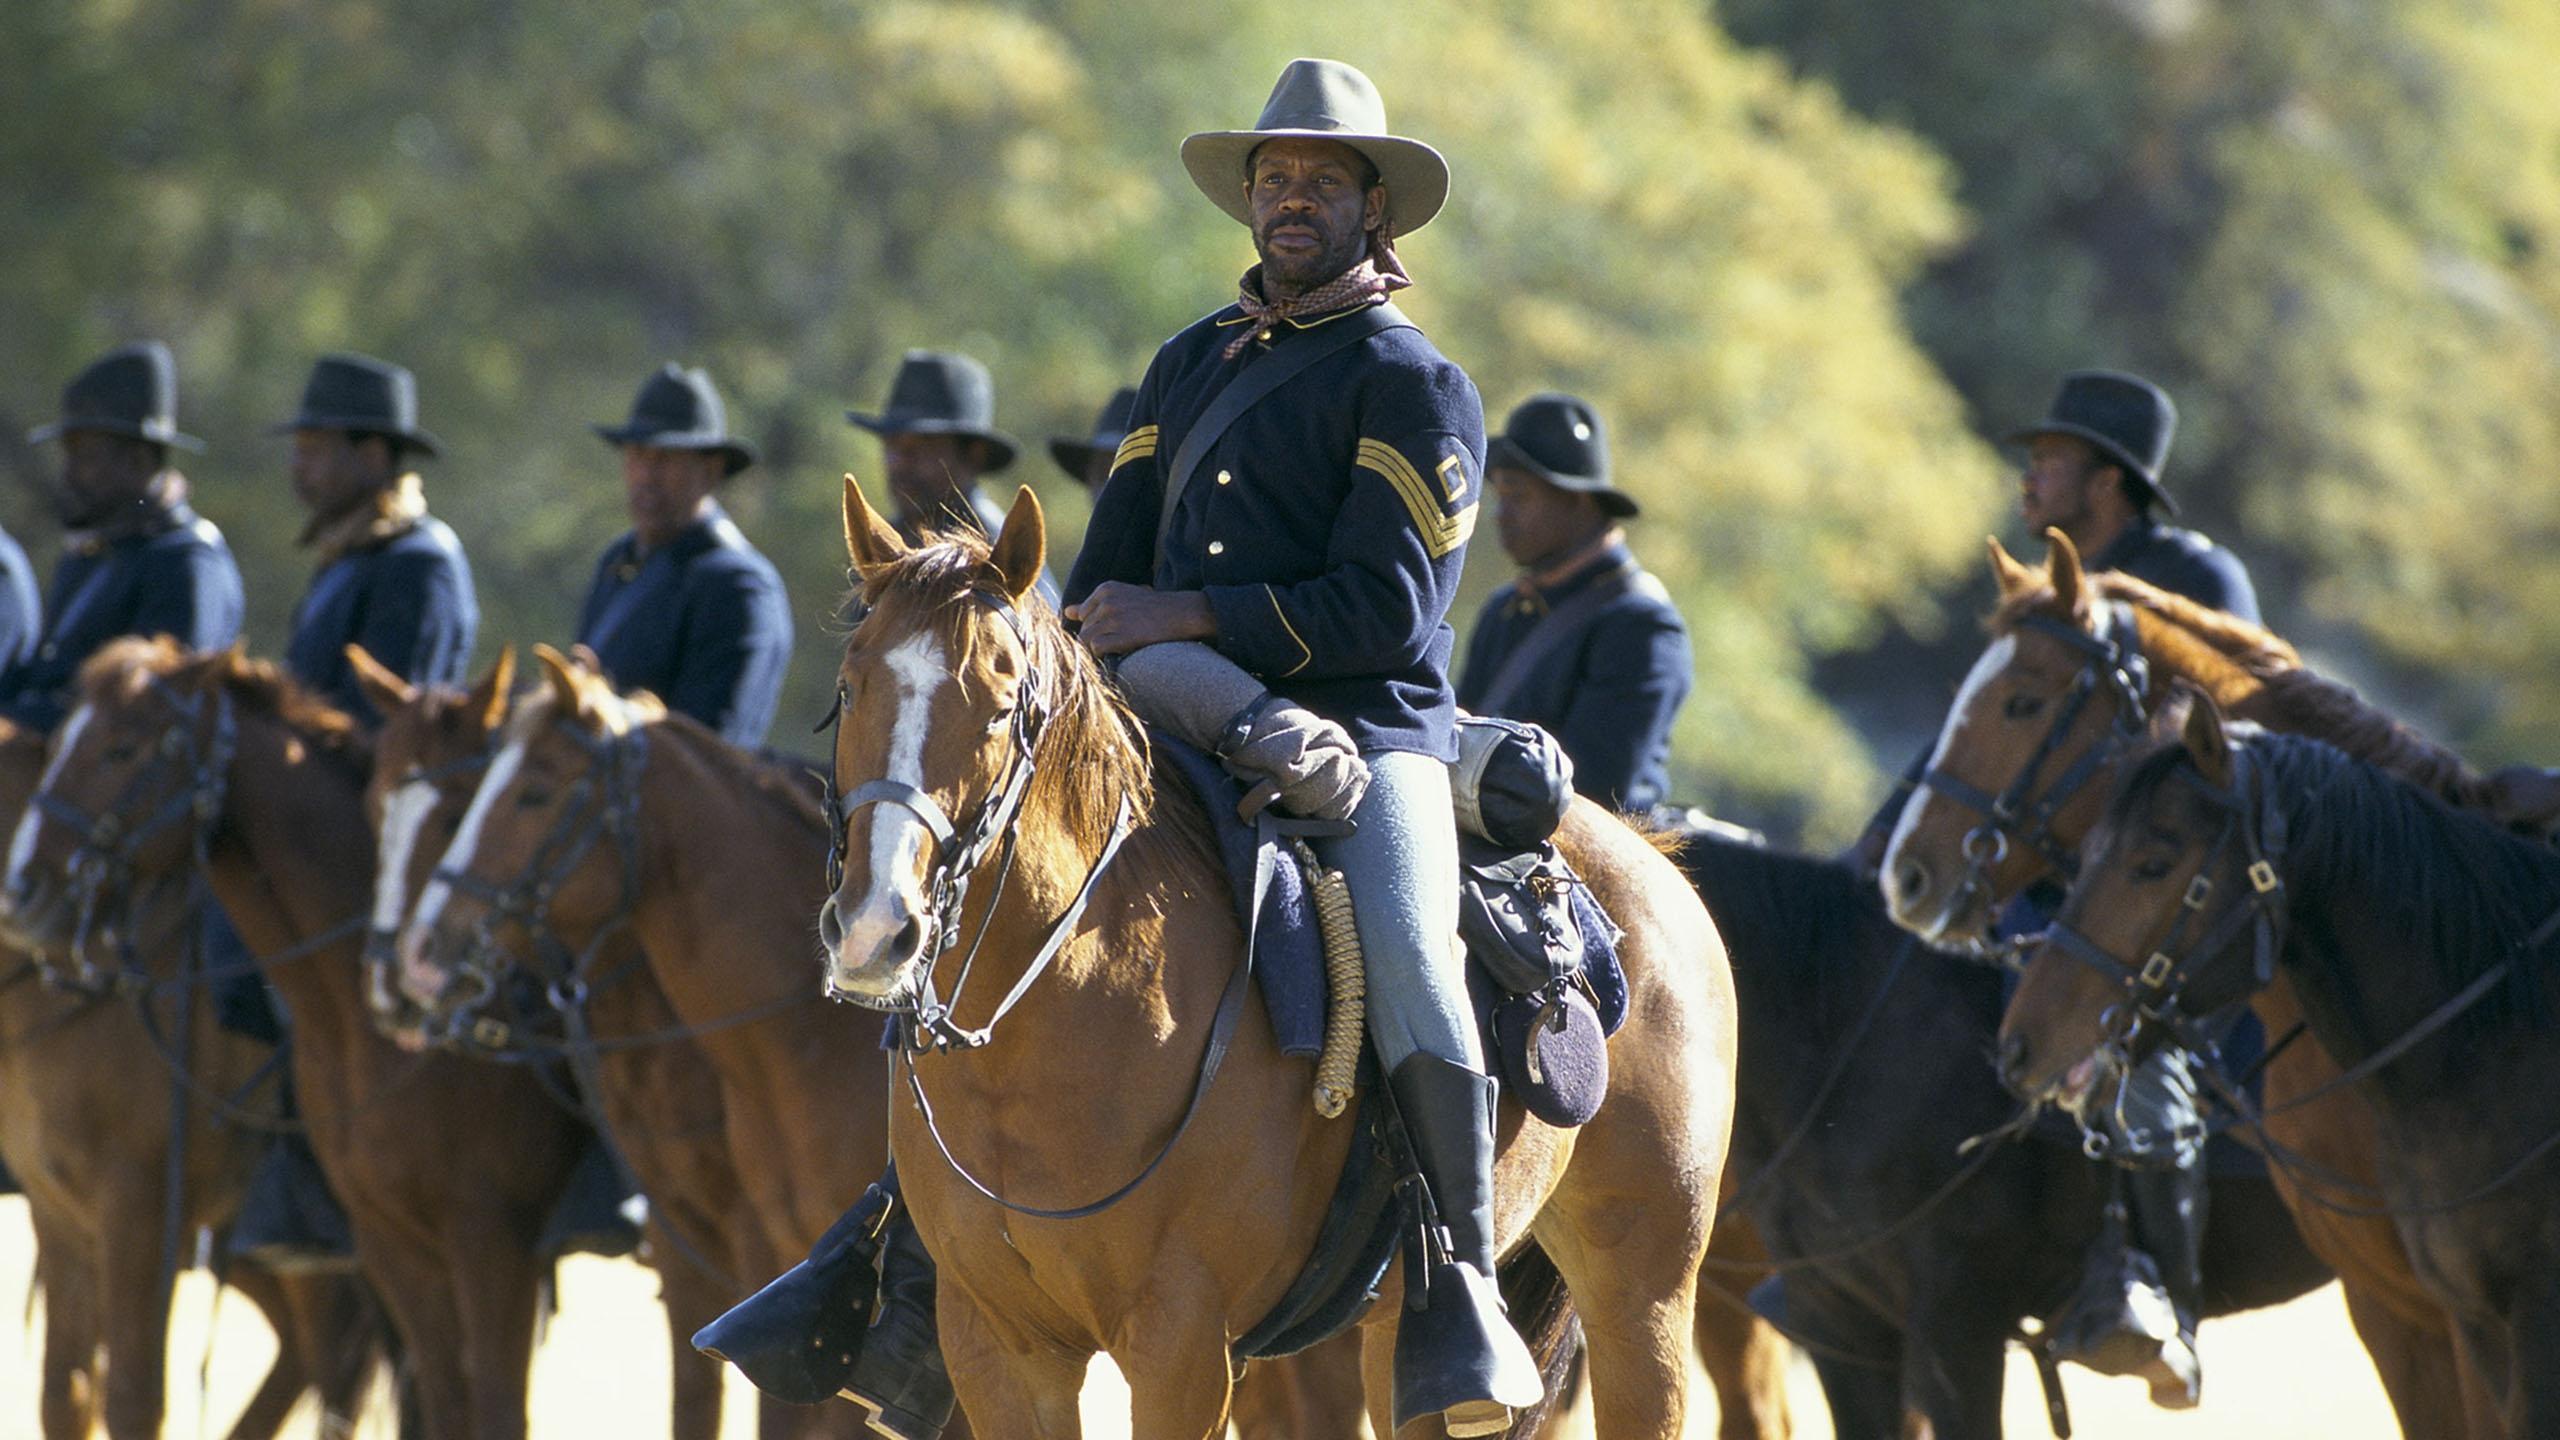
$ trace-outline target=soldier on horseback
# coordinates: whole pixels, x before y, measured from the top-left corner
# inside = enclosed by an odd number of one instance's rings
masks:
[[[289,671],[315,694],[369,724],[380,720],[360,689],[345,651],[353,643],[403,679],[427,686],[459,683],[476,637],[478,610],[468,562],[452,529],[428,515],[422,482],[411,461],[438,455],[437,440],[419,424],[415,378],[405,367],[359,354],[335,354],[315,361],[296,414],[269,429],[293,437],[288,467],[297,499],[311,515],[298,542],[315,553],[318,567],[294,614],[284,659]],[[288,1132],[263,1157],[231,1237],[232,1252],[255,1255],[274,1269],[353,1259],[350,1229],[306,1139]],[[278,1043],[286,1032],[246,950],[225,922],[208,926],[207,945],[227,978],[218,990],[227,1025]]]
[[[1605,431],[1596,410],[1576,397],[1552,393],[1533,396],[1516,407],[1490,446],[1487,476],[1500,544],[1522,574],[1489,598],[1475,625],[1456,696],[1470,712],[1534,722],[1553,734],[1572,761],[1575,789],[1614,810],[1644,811],[1666,800],[1672,725],[1691,688],[1693,664],[1686,625],[1665,587],[1638,563],[1627,543],[1624,523],[1640,514],[1639,502],[1612,484]]]

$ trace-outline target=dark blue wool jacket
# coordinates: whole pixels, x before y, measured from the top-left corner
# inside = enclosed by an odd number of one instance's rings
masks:
[[[370,724],[380,720],[358,689],[343,647],[358,643],[388,669],[421,686],[460,684],[465,676],[479,620],[471,573],[460,543],[448,526],[433,518],[423,518],[403,532],[343,554],[321,566],[296,610],[284,660],[290,672],[315,693]]]
[[[1346,727],[1361,750],[1413,751],[1453,760],[1455,703],[1448,676],[1455,635],[1445,620],[1476,519],[1485,442],[1480,398],[1466,375],[1412,328],[1390,329],[1320,361],[1245,412],[1217,440],[1180,499],[1159,564],[1154,542],[1167,473],[1193,422],[1225,386],[1269,347],[1307,338],[1352,311],[1278,324],[1230,362],[1220,352],[1250,318],[1231,305],[1168,340],[1150,366],[1066,590],[1071,605],[1108,580],[1205,594],[1217,622],[1216,648],[1281,694]]]
[[[32,656],[0,683],[0,711],[21,724],[48,731],[63,718],[80,666],[109,641],[127,636],[167,635],[194,651],[226,648],[239,636],[245,603],[240,573],[219,530],[182,503],[162,508],[134,532],[104,540],[82,536],[67,541],[47,596],[45,635]]]
[[[1627,547],[1615,544],[1544,592],[1518,580],[1494,593],[1478,619],[1456,694],[1461,708],[1539,724],[1556,737],[1573,763],[1575,788],[1599,803],[1623,810],[1642,810],[1664,800],[1672,723],[1692,687],[1693,661],[1685,622],[1658,580],[1637,568]],[[1514,653],[1547,616],[1595,584],[1614,585],[1617,594],[1534,661],[1525,679],[1495,706],[1484,705],[1488,690]]]
[[[2166,525],[2147,516],[2138,519],[2087,566],[2092,570],[2116,570],[2256,624],[2262,622],[2251,579],[2237,557],[2195,531]]]
[[[789,660],[794,633],[785,588],[775,569],[715,504],[710,514],[655,551],[640,557],[628,533],[604,552],[584,607],[576,638],[596,651],[606,674],[618,687],[650,690],[676,712],[690,716],[744,749],[760,746],[769,730]]]
[[[4,531],[0,531],[0,678],[29,658],[40,640],[43,615],[42,605],[32,566],[22,546]]]

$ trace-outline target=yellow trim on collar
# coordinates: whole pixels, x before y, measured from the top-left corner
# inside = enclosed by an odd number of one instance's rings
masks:
[[[1159,443],[1159,426],[1151,424],[1130,432],[1126,435],[1115,453],[1108,473],[1116,473],[1118,469],[1134,461],[1152,456],[1157,452]]]
[[[1383,476],[1403,502],[1413,519],[1428,554],[1434,559],[1443,558],[1464,544],[1471,535],[1477,521],[1477,506],[1471,499],[1452,515],[1444,511],[1439,493],[1396,448],[1382,441],[1364,438],[1357,443],[1356,463]]]

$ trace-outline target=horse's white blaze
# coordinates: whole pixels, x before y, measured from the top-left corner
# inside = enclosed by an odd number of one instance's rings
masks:
[[[913,869],[930,837],[920,820],[902,806],[870,806],[870,886],[846,921],[836,960],[839,966],[864,964],[914,916]],[[897,702],[883,778],[923,788],[922,758],[929,731],[932,698],[949,679],[949,668],[938,636],[922,632],[899,643],[881,661],[897,688]]]
[[[42,810],[31,802],[23,812],[13,834],[5,880],[7,887],[14,891],[34,855],[42,823]],[[41,777],[39,794],[51,790],[94,713],[92,704],[83,703],[72,714],[56,738],[54,751]]]
[[[1974,703],[1998,675],[2004,671],[2015,657],[2017,646],[2014,634],[2003,634],[1986,649],[1969,672],[1950,707],[1941,732],[1927,763],[1932,769],[1942,764],[1955,740],[1969,722]],[[1884,872],[1888,895],[1898,908],[1907,899],[1898,892],[1895,860],[1913,832],[1933,793],[1924,789],[1913,795],[1900,814],[1885,853]],[[1948,920],[1942,911],[1921,928],[1924,938],[1935,938]],[[1914,917],[1896,915],[1905,924],[1914,924]]]
[[[518,739],[509,741],[496,756],[477,789],[438,868],[451,874],[466,871],[473,859],[484,827],[499,798],[508,790],[525,757],[525,741]],[[422,945],[452,893],[447,880],[432,878],[422,891],[414,914],[403,931],[399,950],[405,966],[413,971],[421,962]]]
[[[417,840],[439,797],[436,788],[427,780],[410,780],[395,788],[385,804],[378,855],[373,924],[377,932],[397,933],[404,915],[407,899],[406,884]]]

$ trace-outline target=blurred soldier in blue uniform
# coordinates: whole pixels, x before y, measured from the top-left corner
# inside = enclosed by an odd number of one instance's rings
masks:
[[[148,341],[117,348],[80,373],[64,392],[62,418],[29,433],[31,443],[59,438],[65,455],[56,501],[66,534],[45,607],[43,632],[32,654],[0,681],[0,711],[21,724],[47,733],[66,715],[79,667],[105,643],[129,635],[168,635],[191,650],[224,649],[238,637],[245,607],[241,577],[221,533],[187,506],[187,480],[168,463],[171,448],[200,452],[201,442],[175,429],[176,382],[173,358],[163,343]]]
[[[964,354],[918,350],[907,351],[894,378],[886,407],[878,413],[846,411],[848,422],[881,437],[886,478],[893,502],[892,522],[905,540],[917,544],[929,529],[969,528],[993,540],[1000,532],[1006,511],[977,487],[980,477],[1007,469],[1017,456],[1018,443],[993,425],[993,385],[985,365]],[[1059,597],[1053,577],[1044,569],[1039,593],[1054,605]]]
[[[668,363],[642,383],[627,421],[593,429],[620,452],[632,530],[605,549],[583,607],[576,638],[596,654],[604,672],[618,687],[651,690],[675,712],[689,716],[744,749],[760,747],[771,725],[791,654],[793,627],[785,586],[773,564],[750,544],[714,497],[726,481],[755,463],[755,450],[729,434],[721,399],[706,372]]]
[[[1492,595],[1479,617],[1456,693],[1459,706],[1472,712],[1537,723],[1555,735],[1572,761],[1577,791],[1616,810],[1645,811],[1665,800],[1672,722],[1691,690],[1693,663],[1685,623],[1662,585],[1635,560],[1621,525],[1640,513],[1637,501],[1611,484],[1606,436],[1597,414],[1582,400],[1550,392],[1523,401],[1489,445],[1487,468],[1500,544],[1523,575]]]
[[[12,543],[5,597],[17,616],[7,643],[14,663],[0,679],[0,713],[30,729],[47,733],[66,716],[80,666],[107,642],[126,636],[167,635],[193,650],[227,648],[238,636],[245,606],[241,578],[221,532],[187,507],[187,480],[168,463],[171,448],[200,452],[203,443],[176,428],[176,380],[173,357],[160,341],[119,346],[81,372],[64,391],[61,418],[29,433],[30,444],[59,438],[65,457],[55,501],[66,532],[38,638],[26,649],[34,615],[24,555]],[[229,931],[208,908],[207,928]]]
[[[1129,417],[1138,395],[1135,387],[1122,387],[1109,398],[1097,415],[1091,434],[1087,437],[1053,436],[1047,444],[1053,460],[1091,495],[1098,495],[1107,479],[1117,450],[1128,433]]]
[[[419,685],[458,685],[470,657],[479,617],[468,564],[450,528],[427,515],[422,482],[408,461],[438,454],[438,442],[420,425],[414,376],[401,366],[356,353],[319,358],[309,375],[297,412],[268,431],[293,436],[288,466],[297,499],[311,515],[298,541],[318,557],[313,579],[296,608],[284,658],[288,672],[315,695],[371,726],[381,720],[356,684],[344,651],[356,643],[393,672]],[[232,1253],[252,1255],[270,1268],[309,1268],[353,1262],[351,1230],[306,1138],[291,1132],[278,1137],[261,1161],[230,1237]],[[217,987],[226,1025],[280,1044],[290,1033],[261,980],[244,965],[249,956],[225,922],[211,914],[205,941],[218,969],[243,972]]]
[[[470,567],[451,527],[428,515],[422,482],[410,461],[438,455],[437,441],[419,425],[414,377],[405,368],[358,354],[324,356],[313,367],[297,415],[273,428],[292,435],[290,472],[297,498],[311,515],[298,543],[314,552],[318,567],[295,613],[285,656],[286,668],[311,691],[369,724],[379,720],[356,684],[344,653],[349,644],[360,645],[388,670],[422,687],[460,684],[470,658],[479,619]]]

